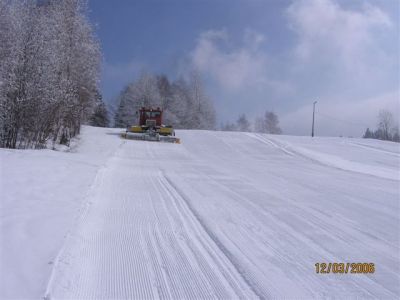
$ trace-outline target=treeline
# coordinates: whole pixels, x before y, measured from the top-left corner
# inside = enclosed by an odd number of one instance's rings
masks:
[[[188,79],[181,78],[172,82],[166,75],[155,75],[144,72],[142,72],[138,79],[127,85],[120,94],[118,98],[118,107],[115,116],[115,127],[125,127],[138,123],[138,116],[136,113],[140,107],[159,107],[163,109],[164,113],[163,121],[165,125],[172,125],[176,128],[193,129],[215,129],[216,119],[215,109],[209,97],[207,96],[201,79],[199,73],[192,71]]]
[[[68,144],[71,138],[79,133],[81,123],[87,120],[101,100],[98,90],[98,82],[100,71],[101,54],[99,44],[93,33],[93,28],[87,17],[87,3],[83,0],[51,0],[43,1],[21,0],[0,0],[0,146],[11,148],[42,148],[47,146],[50,142]]]
[[[394,122],[392,113],[385,110],[380,110],[378,117],[378,125],[375,130],[371,130],[367,128],[364,134],[363,138],[369,138],[389,141],[400,142],[399,126]]]
[[[248,120],[245,114],[240,114],[236,122],[237,123],[232,123],[228,122],[221,125],[220,129],[223,131],[233,131],[250,132],[252,131],[260,133],[279,134],[283,133],[279,125],[279,118],[275,113],[270,111],[266,111],[264,115],[255,119],[253,124]]]

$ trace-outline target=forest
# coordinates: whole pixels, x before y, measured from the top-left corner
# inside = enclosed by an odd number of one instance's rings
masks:
[[[101,102],[99,83],[101,56],[100,45],[94,34],[93,27],[87,17],[87,2],[78,0],[42,1],[16,0],[14,1],[0,0],[0,146],[10,148],[43,148],[59,143],[68,145],[71,138],[79,133],[81,124],[87,121]]]

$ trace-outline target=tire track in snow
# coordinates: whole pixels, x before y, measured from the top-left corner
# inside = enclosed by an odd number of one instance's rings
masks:
[[[167,189],[174,189],[170,192],[175,192],[177,196],[174,198],[182,199],[184,204],[187,211],[186,216],[191,214],[196,221],[201,227],[208,236],[214,243],[229,261],[251,290],[258,298],[262,299],[266,298],[265,291],[261,291],[249,278],[246,274],[246,271],[237,263],[236,259],[232,254],[218,239],[212,232],[204,222],[192,206],[190,202],[183,192],[179,190],[175,184],[163,173],[163,177],[166,183],[165,184]],[[267,298],[271,297],[267,294]]]
[[[187,209],[185,202],[173,186],[167,181],[165,176],[161,173],[163,175],[158,178],[160,186],[163,187],[163,194],[167,193],[173,202],[170,205],[168,216],[174,216],[182,222],[182,228],[189,231],[183,236],[191,251],[187,255],[192,258],[202,271],[204,282],[212,283],[212,287],[208,284],[210,288],[214,289],[218,298],[230,298],[234,297],[245,298],[249,298],[249,292],[253,293],[251,289],[247,286],[245,282],[241,283],[242,279],[240,275],[224,254],[211,238],[198,221],[193,215],[192,211]],[[200,290],[199,293],[194,295],[194,298],[209,298],[213,295],[207,294],[203,295]],[[224,278],[219,278],[213,269],[218,269],[223,274]],[[235,294],[231,294],[229,290],[233,290]],[[257,297],[254,293],[252,297]],[[174,212],[170,211],[173,207]],[[228,279],[228,283],[224,282]],[[203,255],[198,254],[203,252]],[[224,287],[222,290],[220,286]],[[244,291],[249,290],[248,293]],[[209,266],[215,266],[212,268]]]
[[[246,133],[246,135],[263,143],[273,147],[281,151],[290,156],[294,156],[295,154],[287,149],[287,148],[277,144],[276,142],[260,134],[250,133]]]
[[[162,241],[161,235],[156,235],[158,246],[155,250],[160,253],[163,262],[165,262],[166,270],[169,270],[169,275],[173,270],[179,275],[178,278],[185,278],[181,280],[181,284],[176,280],[175,276],[168,276],[168,280],[173,282],[172,287],[172,298],[181,298],[188,294],[193,298],[193,290],[198,288],[194,283],[194,288],[191,288],[188,284],[193,278],[187,278],[188,268],[192,274],[193,270],[187,259],[188,253],[180,241],[181,232],[179,231],[183,228],[177,224],[177,219],[173,217],[174,211],[169,211],[167,207],[171,205],[169,199],[165,199],[165,194],[163,194],[160,185],[154,179],[150,179],[154,188],[159,194],[159,199],[163,199],[162,203],[164,211],[164,226],[168,224],[168,227],[172,228],[175,233],[173,236],[167,230],[164,234],[167,238],[167,246]],[[179,256],[180,260],[174,260],[168,257],[168,249],[173,248],[175,255]],[[201,289],[197,292],[202,295],[205,289]],[[160,213],[152,205],[156,214]],[[183,252],[186,255],[182,255]]]

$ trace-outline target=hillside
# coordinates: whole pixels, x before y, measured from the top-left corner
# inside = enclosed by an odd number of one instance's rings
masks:
[[[339,138],[319,138],[265,135],[250,133],[181,130],[177,132],[183,144],[173,144],[124,140],[117,135],[121,130],[84,127],[81,135],[69,152],[45,150],[0,150],[1,168],[1,239],[0,298],[97,298],[280,298],[361,297],[395,298],[400,296],[400,209],[399,205],[400,157],[399,144],[374,140]],[[316,274],[315,263],[375,263],[375,274]]]

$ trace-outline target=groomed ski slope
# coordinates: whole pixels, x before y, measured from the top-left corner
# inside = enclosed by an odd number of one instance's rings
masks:
[[[60,153],[60,157],[74,157],[98,167],[95,177],[82,195],[82,207],[64,240],[51,246],[58,249],[51,273],[45,282],[47,289],[43,295],[50,299],[139,299],[162,298],[180,299],[219,298],[227,299],[244,298],[366,298],[373,297],[394,299],[400,297],[400,227],[399,188],[400,150],[398,144],[371,140],[339,138],[317,138],[263,135],[250,133],[199,131],[177,131],[183,144],[173,144],[124,140],[117,135],[118,130],[86,127],[75,153]],[[316,274],[314,264],[320,262],[359,262],[375,263],[375,274]],[[57,234],[47,238],[58,241]],[[46,241],[30,240],[29,243],[41,243]]]
[[[379,142],[348,139],[320,139],[280,137],[254,134],[201,131],[178,131],[182,145],[122,140],[115,136],[116,149],[100,169],[85,200],[87,206],[75,228],[68,237],[60,253],[47,290],[47,298],[109,298],[147,298],[276,298],[365,297],[394,298],[399,296],[399,150],[397,145]],[[316,275],[314,264],[318,262],[373,262],[376,266],[376,273],[371,275]]]

